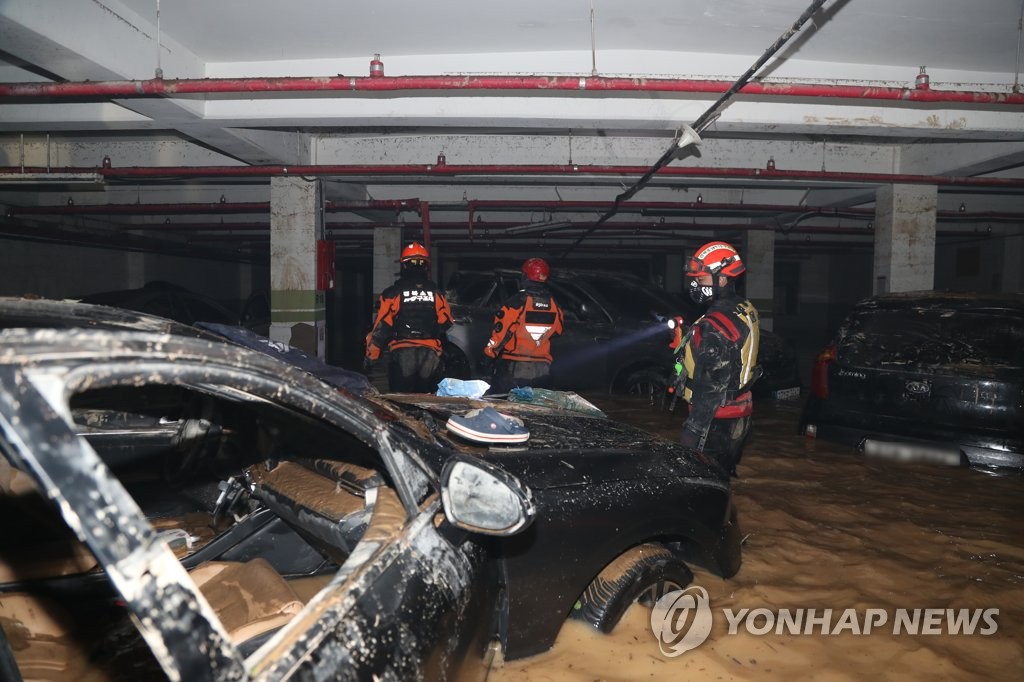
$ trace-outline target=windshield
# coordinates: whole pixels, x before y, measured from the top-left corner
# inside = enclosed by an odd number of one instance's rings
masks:
[[[837,352],[841,361],[864,366],[907,365],[964,365],[1016,367],[1024,367],[1024,318],[1010,312],[942,309],[899,309],[866,310],[854,313],[841,328]]]
[[[678,314],[678,308],[669,297],[653,287],[644,285],[637,281],[626,278],[583,277],[584,281],[604,299],[618,315],[640,319],[648,319],[652,318],[663,319]]]

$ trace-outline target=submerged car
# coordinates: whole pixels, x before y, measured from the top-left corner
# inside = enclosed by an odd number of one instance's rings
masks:
[[[813,368],[810,393],[799,426],[805,435],[854,445],[863,454],[891,459],[984,467],[1024,467],[1024,294],[977,294],[924,291],[875,296],[859,302],[840,326],[833,343],[820,353]]]
[[[731,577],[740,564],[739,534],[727,476],[718,466],[664,439],[608,419],[533,405],[420,395],[354,395],[263,353],[203,335],[87,324],[46,327],[40,320],[0,330],[0,671],[5,680],[52,676],[203,680],[483,678],[488,652],[513,659],[549,649],[566,617],[580,617],[607,632],[631,603],[690,582],[689,561]],[[530,440],[515,446],[484,446],[455,437],[445,426],[450,416],[489,404],[523,420]],[[88,317],[88,306],[78,306],[75,315]]]

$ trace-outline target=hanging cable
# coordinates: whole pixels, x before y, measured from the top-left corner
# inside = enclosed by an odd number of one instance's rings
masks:
[[[160,28],[160,0],[156,0],[156,62],[155,79],[163,79],[163,73],[161,63],[160,39],[161,35]]]
[[[642,189],[658,171],[671,162],[679,149],[695,142],[700,143],[700,133],[704,130],[721,115],[721,110],[728,102],[750,79],[828,0],[814,0],[798,18],[761,56],[750,68],[735,81],[729,89],[690,126],[683,126],[677,131],[672,143],[659,159],[633,185],[617,196],[612,207],[606,212],[587,230],[576,239],[560,256],[560,260],[564,260],[576,246],[589,236],[598,227],[616,214],[621,203],[629,199]]]

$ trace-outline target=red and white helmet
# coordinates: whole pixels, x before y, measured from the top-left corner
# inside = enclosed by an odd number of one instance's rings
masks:
[[[734,278],[745,272],[745,267],[736,249],[727,243],[720,241],[714,241],[705,244],[697,249],[686,265],[685,275],[693,277],[704,275],[721,275],[730,278]]]
[[[544,282],[548,279],[550,272],[550,268],[546,261],[540,258],[533,257],[525,261],[522,266],[522,271],[529,281]]]
[[[400,256],[400,262],[404,263],[412,261],[418,261],[429,262],[429,254],[426,248],[421,244],[417,242],[412,242],[403,249]]]

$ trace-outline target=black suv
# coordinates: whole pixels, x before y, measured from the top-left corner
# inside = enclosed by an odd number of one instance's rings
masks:
[[[974,294],[925,291],[883,295],[860,301],[842,324],[832,344],[819,354],[812,372],[811,392],[800,422],[804,435],[851,444],[865,454],[901,460],[915,460],[988,467],[1024,467],[1024,294]]]
[[[554,386],[561,389],[646,393],[665,389],[666,371],[674,362],[670,348],[671,334],[666,321],[681,311],[671,297],[635,276],[590,271],[558,269],[547,282],[556,300],[564,311],[564,332],[552,341],[553,356],[552,375]],[[477,367],[492,330],[494,316],[503,301],[519,290],[522,276],[518,270],[501,269],[492,271],[458,271],[450,277],[446,293],[450,302],[455,323],[450,333],[446,357],[449,377],[459,372],[453,369],[460,366],[466,369]]]

